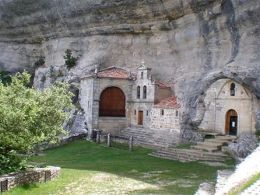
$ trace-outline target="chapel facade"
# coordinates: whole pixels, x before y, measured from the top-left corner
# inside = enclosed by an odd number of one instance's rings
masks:
[[[247,88],[236,82],[230,79],[220,79],[211,85],[209,89],[207,90],[206,95],[204,102],[205,106],[205,113],[201,125],[198,127],[203,130],[216,132],[225,135],[233,135],[237,136],[243,133],[254,133],[256,130],[256,111],[259,106],[256,98]]]
[[[134,127],[160,130],[161,129],[174,129],[174,131],[180,131],[179,118],[179,112],[180,106],[170,86],[153,78],[151,71],[152,70],[143,64],[132,72],[123,68],[115,67],[111,67],[101,70],[97,70],[89,75],[81,78],[80,103],[86,114],[86,121],[87,127],[90,133],[95,129],[100,129],[107,133],[110,133],[115,135],[119,134],[120,130],[125,128]]]

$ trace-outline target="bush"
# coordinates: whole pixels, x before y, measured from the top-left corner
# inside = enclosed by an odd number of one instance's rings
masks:
[[[1,82],[5,85],[11,82],[11,73],[7,71],[1,70],[0,71],[0,78]]]
[[[65,133],[63,126],[64,122],[68,115],[66,111],[72,106],[71,99],[72,95],[69,91],[68,85],[60,83],[42,91],[31,88],[28,88],[30,80],[30,75],[26,73],[19,74],[12,77],[11,76],[12,82],[6,86],[0,83],[0,145],[2,149],[1,156],[1,170],[9,170],[8,166],[13,167],[12,163],[15,163],[19,167],[23,159],[16,156],[19,153],[26,153],[33,149],[34,145],[44,141],[55,142],[61,134]],[[7,160],[12,159],[14,160]]]
[[[44,56],[40,56],[40,57],[34,64],[35,67],[37,68],[44,65],[45,63],[45,57]]]
[[[18,156],[16,152],[17,151],[12,150],[6,153],[2,147],[0,147],[0,175],[3,174],[13,172],[17,170],[21,170],[25,169],[25,160]]]
[[[78,59],[73,56],[72,55],[72,51],[68,49],[65,51],[65,57],[64,55],[65,63],[65,64],[69,70],[70,69],[73,68],[75,66],[76,66],[77,61]]]

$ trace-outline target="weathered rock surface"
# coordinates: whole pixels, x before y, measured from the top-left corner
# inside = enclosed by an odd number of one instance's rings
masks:
[[[247,87],[259,98],[260,94],[260,53],[260,2],[256,0],[156,0],[62,0],[2,0],[0,4],[0,67],[14,71],[24,69],[32,69],[32,64],[42,55],[46,57],[46,66],[60,67],[64,64],[63,56],[66,49],[72,49],[75,55],[80,57],[77,67],[71,70],[72,77],[82,76],[99,63],[102,67],[114,65],[133,68],[139,64],[143,58],[152,69],[157,78],[174,84],[176,93],[183,105],[183,129],[195,129],[201,121],[195,120],[197,103],[209,86],[219,78],[230,78]],[[258,129],[260,126],[260,112],[256,112]]]
[[[236,143],[233,143],[229,144],[228,148],[228,152],[238,161],[239,161],[245,158],[250,154],[256,149],[258,145],[258,141],[255,135],[254,134],[244,133],[245,134],[241,134],[239,138],[237,139]]]

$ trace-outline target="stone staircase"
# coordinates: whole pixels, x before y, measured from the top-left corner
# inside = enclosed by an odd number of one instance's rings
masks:
[[[218,162],[224,162],[228,157],[228,156],[221,152],[217,152],[211,153],[213,152],[208,152],[192,149],[176,149],[171,148],[167,149],[161,149],[157,151],[150,154],[152,156],[172,160],[177,160],[182,162],[199,161]]]
[[[191,146],[190,149],[181,149],[175,148],[161,149],[154,152],[149,155],[151,155],[157,157],[173,160],[178,160],[183,162],[196,161],[218,162],[223,162],[231,157],[225,154],[221,151],[222,147],[223,146],[228,144],[228,143],[233,141],[236,137],[232,136],[228,136],[214,135],[214,137],[210,139],[205,139],[204,142],[198,142],[197,145]]]
[[[120,136],[128,137],[133,136],[133,141],[135,145],[139,145],[144,146],[149,148],[153,148],[155,149],[172,147],[177,145],[178,143],[179,134],[174,131],[170,130],[162,130],[158,131],[151,129],[147,129],[135,127],[131,127],[131,128],[122,129],[120,132]]]
[[[205,151],[209,152],[213,152],[220,151],[222,148],[222,146],[226,145],[230,142],[234,141],[237,138],[234,136],[222,136],[218,135],[214,137],[216,138],[206,139],[202,142],[198,142],[197,145],[190,147],[193,149]]]

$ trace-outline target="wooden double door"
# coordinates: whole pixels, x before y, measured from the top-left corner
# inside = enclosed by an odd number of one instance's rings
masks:
[[[124,94],[122,90],[117,87],[110,87],[108,88],[107,88],[101,93],[99,107],[99,116],[122,117],[125,117],[125,113],[126,99]]]

